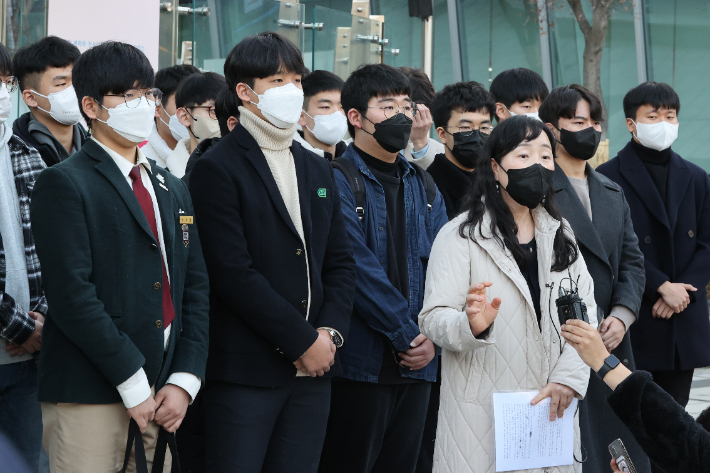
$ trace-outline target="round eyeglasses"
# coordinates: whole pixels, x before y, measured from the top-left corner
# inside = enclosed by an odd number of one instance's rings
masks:
[[[123,97],[128,108],[136,108],[141,100],[134,100],[142,97],[145,97],[149,105],[161,105],[162,93],[158,88],[152,88],[142,92],[138,89],[130,89],[123,94],[105,94],[105,96],[119,97]]]

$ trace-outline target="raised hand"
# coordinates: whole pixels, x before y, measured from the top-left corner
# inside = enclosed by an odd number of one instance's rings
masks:
[[[465,310],[473,335],[476,336],[485,331],[493,322],[497,316],[502,301],[500,298],[496,298],[489,302],[486,293],[486,288],[490,287],[493,283],[485,280],[484,282],[472,285],[469,291],[466,300],[466,306]]]

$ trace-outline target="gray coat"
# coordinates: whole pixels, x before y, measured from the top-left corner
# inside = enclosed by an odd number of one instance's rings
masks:
[[[609,315],[613,306],[620,305],[627,307],[638,317],[645,282],[644,261],[632,223],[629,208],[621,187],[587,165],[587,173],[592,213],[591,220],[567,177],[558,165],[555,170],[554,183],[556,194],[556,202],[562,214],[570,224],[578,240],[579,248],[594,282],[595,297],[598,307],[598,323]],[[608,445],[617,438],[622,439],[638,471],[650,471],[648,459],[631,434],[609,407],[605,399],[612,391],[592,373],[586,398],[581,404],[580,421],[582,444],[587,453],[583,469],[585,473],[607,472],[609,468]],[[620,344],[613,352],[632,372],[635,368],[631,346],[629,330]]]

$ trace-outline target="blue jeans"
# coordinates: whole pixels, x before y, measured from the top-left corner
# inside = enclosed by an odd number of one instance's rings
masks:
[[[0,431],[13,442],[33,472],[38,471],[38,467],[42,440],[42,424],[41,409],[37,395],[38,383],[37,364],[35,359],[0,366]]]

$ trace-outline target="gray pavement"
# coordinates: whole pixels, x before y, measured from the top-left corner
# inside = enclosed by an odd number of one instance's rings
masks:
[[[704,410],[710,406],[710,368],[701,368],[695,370],[690,395],[690,400],[685,410],[695,418]]]

